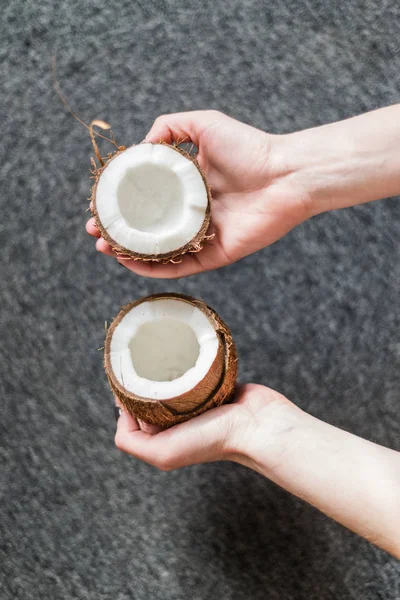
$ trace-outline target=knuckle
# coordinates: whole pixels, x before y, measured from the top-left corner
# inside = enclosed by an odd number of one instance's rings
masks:
[[[154,122],[154,125],[162,125],[165,121],[168,116],[169,115],[163,114],[157,117]]]
[[[157,466],[159,470],[163,471],[164,472],[168,472],[172,470],[173,468],[169,462],[165,461],[160,461]]]
[[[115,445],[118,449],[122,451],[124,450],[124,446],[123,437],[119,431],[117,431],[115,435],[114,440]]]
[[[245,383],[243,387],[243,392],[246,394],[250,394],[254,397],[261,398],[265,395],[265,387],[261,385],[252,383]]]
[[[207,111],[210,116],[216,117],[220,117],[224,114],[222,112],[216,109],[211,109]]]
[[[175,463],[173,458],[167,455],[158,456],[154,464],[160,470],[165,472],[169,472],[175,468]]]
[[[157,467],[160,471],[164,472],[168,472],[172,470],[168,465],[162,464],[160,466],[160,463]]]

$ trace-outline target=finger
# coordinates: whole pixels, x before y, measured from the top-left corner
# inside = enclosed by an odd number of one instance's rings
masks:
[[[116,257],[119,263],[134,273],[139,275],[153,278],[168,279],[175,279],[188,276],[219,267],[224,266],[228,263],[226,255],[221,250],[221,245],[206,241],[203,249],[198,252],[185,254],[180,262],[171,261],[167,263],[152,261],[143,261],[125,257],[116,253],[106,241],[102,237],[98,237],[96,244],[97,251],[106,255]]]
[[[155,425],[147,423],[139,419],[138,418],[138,423],[140,427],[140,429],[146,433],[153,435],[160,433],[162,431],[162,427]]]
[[[119,256],[103,238],[99,237],[96,243],[96,250],[106,255],[116,257],[119,263],[131,271],[139,275],[156,278],[169,278],[173,279],[197,273],[205,269],[199,264],[194,255],[186,255],[184,258],[185,264],[181,263],[176,263],[170,262],[165,264],[161,262],[147,262]]]
[[[188,421],[154,435],[144,431],[130,431],[122,417],[119,419],[115,442],[119,449],[159,468],[166,471],[197,463],[216,461],[227,457],[230,451],[229,442],[229,433],[232,429],[234,405],[227,405],[212,410]]]
[[[116,256],[116,254],[112,249],[110,245],[101,237],[97,240],[96,245],[97,252],[98,251],[109,256]]]
[[[198,273],[204,270],[204,268],[195,257],[197,256],[188,254],[183,258],[182,262],[178,263],[169,262],[165,264],[161,262],[142,262],[138,260],[117,257],[118,262],[133,272],[139,275],[153,278],[174,279]]]
[[[139,275],[153,278],[174,279],[192,275],[224,266],[229,264],[229,259],[226,253],[222,249],[219,239],[220,235],[219,230],[215,225],[211,225],[207,233],[215,233],[216,237],[213,241],[205,241],[203,249],[195,253],[188,253],[183,256],[181,262],[147,262],[121,257],[117,257],[118,262],[133,272]]]
[[[140,431],[140,426],[136,418],[133,417],[130,413],[126,411],[122,404],[116,396],[114,396],[115,408],[119,409],[116,414],[117,426],[119,425],[122,430],[129,434],[136,431]]]
[[[92,218],[87,221],[86,226],[86,230],[88,234],[92,236],[97,238],[101,237],[101,234],[97,226],[94,218]]]
[[[179,142],[177,143],[192,142],[199,147],[200,136],[202,132],[213,123],[218,121],[224,115],[216,111],[196,111],[168,114],[158,117],[151,128],[145,139],[146,142],[158,143],[161,139],[168,143]]]
[[[123,414],[122,429],[129,433],[140,430],[150,434],[154,435],[162,431],[161,427],[147,423],[139,419],[137,419],[133,416],[125,409],[120,401],[117,396],[114,396],[115,408],[117,409],[116,414],[117,423]]]

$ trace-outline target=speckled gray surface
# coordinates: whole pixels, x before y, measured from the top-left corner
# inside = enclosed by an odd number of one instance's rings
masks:
[[[114,425],[110,398],[97,348],[102,345],[104,321],[114,316],[121,305],[144,294],[167,290],[193,293],[216,308],[232,329],[239,349],[241,380],[265,383],[279,390],[314,415],[367,438],[400,449],[399,398],[400,347],[399,326],[400,204],[395,199],[321,216],[301,226],[273,246],[223,270],[180,281],[155,281],[134,276],[97,252],[84,231],[90,145],[86,132],[65,112],[51,88],[50,57],[56,52],[63,90],[83,119],[98,117],[111,121],[120,144],[140,141],[158,113],[199,108],[216,108],[272,132],[285,132],[332,121],[400,100],[400,5],[394,0],[319,2],[315,0],[202,2],[114,2],[105,7],[100,1],[4,1],[1,9],[0,164],[1,183],[0,374],[1,419],[0,426],[0,598],[4,600],[57,599],[136,600],[260,600],[400,600],[400,563],[249,470],[230,463],[199,466],[166,474],[119,453],[113,446]]]

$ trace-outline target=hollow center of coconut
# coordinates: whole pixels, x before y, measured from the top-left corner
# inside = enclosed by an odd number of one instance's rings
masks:
[[[137,396],[157,400],[173,398],[192,390],[207,376],[217,356],[219,344],[219,338],[213,324],[203,311],[196,306],[178,298],[162,298],[143,302],[135,306],[124,315],[115,328],[110,342],[110,362],[113,373],[121,387]]]
[[[200,346],[196,335],[192,328],[184,322],[175,318],[160,318],[149,321],[140,326],[135,334],[131,339],[129,345],[133,366],[138,376],[154,381],[172,381],[182,376],[190,369],[195,367],[200,351]]]
[[[133,254],[151,257],[175,252],[193,241],[202,230],[206,218],[208,206],[208,190],[199,169],[191,160],[169,146],[161,144],[139,144],[120,153],[108,163],[101,173],[96,186],[94,200],[100,227],[113,243]]]
[[[184,208],[184,192],[182,183],[176,173],[161,165],[152,165],[147,163],[128,169],[119,184],[117,191],[119,209],[128,226],[142,232],[153,233],[161,233],[174,227],[182,219]]]

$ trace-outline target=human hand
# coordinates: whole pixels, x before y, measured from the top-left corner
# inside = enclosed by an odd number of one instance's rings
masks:
[[[400,162],[398,150],[400,138],[400,128],[396,126],[400,112],[399,104],[339,122],[285,135],[271,135],[239,122],[216,111],[198,111],[165,115],[157,119],[146,138],[147,142],[191,141],[199,148],[198,160],[212,188],[213,198],[210,233],[215,233],[215,240],[206,244],[201,252],[186,255],[180,264],[143,263],[129,259],[118,258],[119,262],[138,274],[154,277],[171,278],[186,276],[227,265],[274,242],[307,218],[325,211],[346,207],[400,194]],[[87,232],[98,238],[96,246],[99,251],[114,256],[114,252],[100,236],[92,218],[87,224]]]
[[[137,274],[160,278],[176,278],[218,268],[234,262],[272,243],[309,216],[306,199],[284,179],[280,178],[282,167],[277,151],[281,137],[267,134],[216,111],[195,111],[158,117],[144,141],[156,143],[163,139],[166,143],[181,142],[192,142],[198,149],[197,159],[211,187],[213,197],[210,229],[208,233],[215,233],[214,241],[205,244],[201,252],[185,255],[180,264],[145,263],[117,256],[119,262]],[[100,252],[112,256],[116,255],[106,241],[102,239],[93,218],[87,224],[87,232],[97,238],[96,247]]]
[[[324,423],[305,413],[277,392],[260,385],[245,385],[238,389],[235,402],[211,410],[191,420],[163,431],[156,427],[140,423],[123,410],[117,424],[115,443],[119,449],[166,471],[194,464],[222,460],[232,460],[255,470],[289,491],[310,503],[334,519],[400,558],[400,453],[377,445]]]

